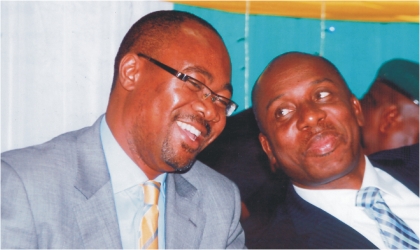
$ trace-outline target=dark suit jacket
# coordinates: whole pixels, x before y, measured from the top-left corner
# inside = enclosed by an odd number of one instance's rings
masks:
[[[289,185],[285,202],[278,207],[276,212],[273,217],[268,219],[260,218],[252,218],[254,221],[246,221],[244,227],[253,232],[246,235],[246,243],[249,248],[338,248],[357,248],[361,249],[378,248],[359,233],[331,215],[307,202],[300,197],[295,191],[293,187]],[[411,146],[381,152],[368,156],[374,166],[382,169],[391,175],[406,186],[415,194],[419,195],[419,144]]]
[[[280,170],[273,174],[270,169],[268,158],[262,148],[258,138],[260,132],[251,107],[233,116],[227,118],[226,126],[220,136],[198,155],[198,159],[204,163],[230,179],[238,186],[241,194],[241,199],[246,205],[251,215],[262,214],[272,214],[279,203],[281,203],[285,198],[288,177]]]

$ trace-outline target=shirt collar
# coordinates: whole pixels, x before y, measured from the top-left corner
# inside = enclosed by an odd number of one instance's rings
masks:
[[[147,176],[144,173],[135,163],[124,151],[118,143],[114,137],[111,132],[104,116],[101,122],[100,134],[103,148],[111,179],[114,194],[143,183],[148,180]],[[163,173],[154,179],[159,182],[163,185],[161,187],[162,191],[166,190],[165,183],[167,173]],[[161,192],[164,196],[165,192]]]
[[[376,187],[388,194],[394,195],[395,196],[400,197],[395,190],[394,186],[395,180],[388,174],[380,169],[373,166],[367,156],[363,156],[365,157],[365,169],[361,189],[365,187],[371,186]],[[337,192],[340,190],[314,190],[301,188],[293,185],[294,188],[299,195],[303,198],[307,200],[311,200],[312,195],[312,191],[317,191],[318,194],[326,193],[333,192]]]
[[[366,161],[364,176],[362,184],[361,189],[367,187],[371,186],[379,188],[382,191],[388,194],[400,197],[400,196],[395,190],[394,185],[395,181],[393,178],[389,178],[390,176],[379,168],[375,168],[371,163],[369,159],[365,155],[365,163]]]

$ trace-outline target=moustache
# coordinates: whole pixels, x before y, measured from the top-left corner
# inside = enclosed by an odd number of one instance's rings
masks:
[[[305,146],[311,139],[312,139],[314,135],[324,132],[325,131],[338,133],[335,127],[331,124],[327,124],[323,123],[313,127],[309,130],[307,132],[303,140]]]

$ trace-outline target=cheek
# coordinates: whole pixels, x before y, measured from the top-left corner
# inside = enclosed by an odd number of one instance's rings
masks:
[[[173,89],[168,86],[164,87],[162,84],[161,87],[156,89],[153,93],[148,93],[151,94],[149,101],[146,105],[149,106],[151,111],[152,111],[151,115],[158,118],[166,115],[170,115],[172,111],[185,104],[187,100],[183,95],[185,91],[180,88]]]
[[[226,117],[221,117],[219,121],[218,122],[214,124],[214,132],[216,136],[216,137],[220,135],[224,129],[226,124]]]
[[[222,132],[225,127],[226,123],[226,118],[221,118],[218,122],[212,125],[211,132],[212,133],[210,137],[205,146],[206,147],[216,139]]]
[[[132,114],[133,112],[137,113],[136,123],[145,130],[149,134],[158,137],[165,134],[164,131],[168,129],[172,122],[177,111],[177,107],[181,105],[180,102],[181,98],[176,94],[166,91],[165,92],[154,90],[143,93],[140,98],[144,99],[137,99],[137,104],[134,109],[133,107]]]
[[[409,139],[410,137],[408,144],[413,144],[418,142],[419,140],[419,122],[418,120],[416,121],[412,119],[413,120],[409,120],[403,123],[403,127],[402,127],[401,131],[406,134]]]
[[[332,108],[327,110],[330,119],[326,120],[332,122],[337,126],[341,127],[345,130],[350,130],[350,131],[359,129],[358,120],[355,113],[353,113],[349,107],[345,106],[338,108]]]
[[[274,154],[279,162],[287,165],[287,163],[295,162],[295,160],[300,152],[300,145],[299,141],[298,134],[294,126],[279,126],[274,133],[269,136],[276,139],[272,142]]]

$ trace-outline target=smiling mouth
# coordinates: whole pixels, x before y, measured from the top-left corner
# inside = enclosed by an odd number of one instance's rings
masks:
[[[185,131],[189,132],[189,138],[193,141],[195,141],[197,137],[199,137],[201,135],[201,131],[200,131],[193,126],[189,124],[180,121],[176,121],[179,127]]]

